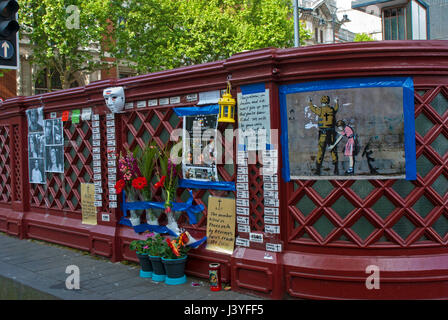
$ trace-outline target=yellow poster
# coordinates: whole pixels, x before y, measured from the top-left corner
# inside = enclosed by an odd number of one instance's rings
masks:
[[[210,196],[208,202],[207,229],[207,244],[206,248],[210,250],[230,254],[232,254],[234,249],[235,235],[235,199]]]
[[[97,225],[97,210],[94,204],[94,197],[95,189],[94,184],[85,183],[81,183],[81,196],[82,218],[82,224]]]

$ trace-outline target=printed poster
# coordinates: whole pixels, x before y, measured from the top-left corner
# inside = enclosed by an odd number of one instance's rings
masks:
[[[218,181],[218,176],[216,163],[217,153],[215,144],[217,129],[218,119],[218,114],[213,114],[209,115],[205,115],[185,116],[184,119],[183,159],[182,165],[183,171],[183,178],[187,179],[205,181]]]

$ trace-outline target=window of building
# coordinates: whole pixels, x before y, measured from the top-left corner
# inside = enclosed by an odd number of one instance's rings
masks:
[[[40,70],[37,74],[35,84],[35,94],[41,94],[58,90],[62,90],[62,84],[60,74],[57,70],[47,68]],[[72,88],[79,86],[78,82],[74,81],[70,86]]]
[[[320,30],[320,42],[323,43],[324,42],[323,31],[324,30]]]
[[[385,40],[406,40],[406,13],[405,15],[406,8],[402,7],[400,8],[392,8],[383,10],[384,36]]]
[[[319,42],[318,35],[319,37],[318,28],[315,28],[315,42],[318,43]]]
[[[426,9],[421,4],[414,0],[403,7],[385,8],[382,13],[383,17],[383,36],[384,40],[404,40],[408,39],[421,40],[427,39],[426,20]]]

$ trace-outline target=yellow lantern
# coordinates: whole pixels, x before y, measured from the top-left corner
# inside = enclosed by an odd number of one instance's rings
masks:
[[[235,122],[234,117],[235,108],[236,102],[234,98],[233,100],[231,93],[230,94],[231,88],[230,82],[227,82],[227,89],[225,93],[222,98],[220,98],[218,102],[220,109],[219,115],[218,122],[228,122],[233,123]]]

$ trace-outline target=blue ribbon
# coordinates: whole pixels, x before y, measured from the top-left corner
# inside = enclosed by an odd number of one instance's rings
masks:
[[[198,205],[192,205],[193,199],[193,195],[191,190],[189,190],[190,196],[186,203],[172,202],[172,211],[185,211],[188,216],[190,224],[196,224],[197,222],[196,216],[195,214],[203,211],[204,207],[202,204]],[[127,210],[141,210],[153,208],[156,209],[165,209],[165,202],[142,201],[130,202],[126,202],[125,196],[125,192],[123,189],[123,198],[122,209],[126,217],[127,215]]]

